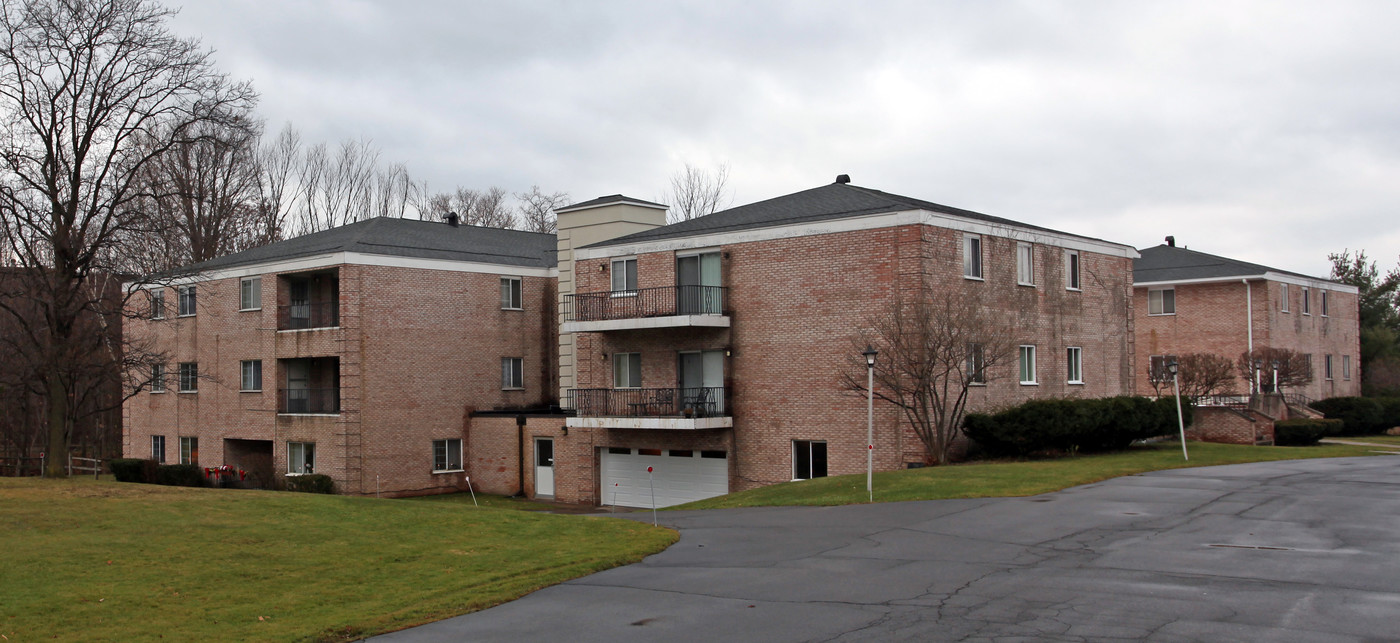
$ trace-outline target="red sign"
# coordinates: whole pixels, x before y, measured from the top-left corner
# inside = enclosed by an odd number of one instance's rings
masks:
[[[653,467],[649,466],[647,469],[648,473],[652,473],[653,471]]]

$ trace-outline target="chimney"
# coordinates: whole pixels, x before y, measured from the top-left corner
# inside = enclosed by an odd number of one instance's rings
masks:
[[[1175,241],[1175,237],[1170,235],[1165,237],[1166,244],[1170,247],[1176,247]]]
[[[841,174],[837,176],[835,183],[838,184],[849,184],[851,180],[849,174]]]
[[[454,212],[449,212],[441,218],[445,219],[447,224],[452,227],[458,227],[460,223],[460,219],[458,214]]]

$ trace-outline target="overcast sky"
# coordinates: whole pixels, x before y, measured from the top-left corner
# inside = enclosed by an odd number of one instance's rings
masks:
[[[1363,248],[1387,270],[1400,253],[1400,3],[1286,2],[715,2],[529,2],[221,0],[186,3],[172,27],[214,49],[221,69],[255,84],[270,131],[290,121],[310,143],[365,137],[436,190],[497,185],[519,193],[534,184],[580,201],[613,193],[663,200],[669,178],[687,162],[702,167],[729,164],[734,206],[825,184],[847,172],[854,184],[1141,247],[1159,244],[1168,233],[1193,249],[1326,277],[1328,252]]]

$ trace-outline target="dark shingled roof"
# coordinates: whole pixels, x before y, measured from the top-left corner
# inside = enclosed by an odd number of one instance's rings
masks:
[[[1236,277],[1259,277],[1269,272],[1322,281],[1328,280],[1251,263],[1191,250],[1181,247],[1161,245],[1139,250],[1141,257],[1134,262],[1134,283],[1152,283]]]
[[[593,244],[588,247],[599,247],[752,229],[920,209],[991,224],[1012,226],[1058,233],[1085,239],[1091,238],[925,201],[843,183],[835,183],[718,212],[705,216]]]
[[[200,272],[336,252],[352,252],[403,257],[447,260],[542,268],[554,268],[557,244],[555,235],[464,225],[453,227],[445,223],[384,217],[378,217],[319,232],[313,233],[184,267],[177,273]]]
[[[620,202],[628,202],[661,208],[667,208],[666,204],[661,204],[625,196],[620,194],[601,197],[587,201],[570,205],[556,209],[556,212],[566,212],[574,210]]]

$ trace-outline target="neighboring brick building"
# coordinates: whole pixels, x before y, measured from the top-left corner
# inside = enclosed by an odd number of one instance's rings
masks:
[[[1142,250],[1134,270],[1134,322],[1138,368],[1137,393],[1153,394],[1149,370],[1176,355],[1211,352],[1236,361],[1247,351],[1265,348],[1289,349],[1311,356],[1314,381],[1296,392],[1314,399],[1360,394],[1358,290],[1352,286],[1181,248],[1169,237],[1168,244]],[[1251,393],[1247,379],[1241,377],[1236,392]]]
[[[553,334],[555,314],[554,235],[399,219],[377,218],[189,266],[169,287],[153,287],[149,297],[133,299],[149,312],[147,321],[129,323],[125,332],[135,341],[150,341],[170,355],[152,390],[131,398],[124,407],[124,451],[127,455],[211,466],[230,464],[250,470],[259,484],[278,487],[283,476],[311,472],[329,474],[341,493],[403,495],[464,488],[465,454],[474,410],[548,407],[558,389]]]

